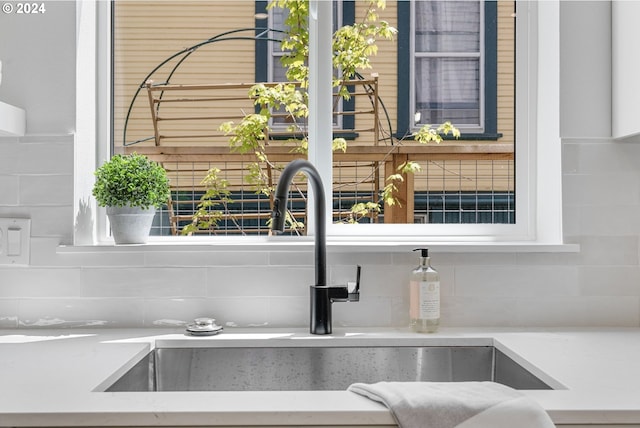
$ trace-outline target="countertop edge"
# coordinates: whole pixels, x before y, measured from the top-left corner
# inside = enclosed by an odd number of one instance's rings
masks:
[[[0,386],[0,426],[175,426],[208,425],[213,426],[268,425],[363,425],[394,426],[393,417],[384,406],[347,391],[261,392],[211,392],[189,393],[195,400],[188,400],[180,393],[118,393],[92,392],[133,360],[159,343],[165,346],[178,346],[183,342],[203,344],[202,338],[186,338],[179,330],[149,329],[112,329],[79,331],[67,330],[0,330],[0,376],[4,380]],[[640,328],[600,329],[489,329],[444,329],[435,335],[419,335],[396,329],[359,329],[361,339],[351,338],[355,330],[341,332],[329,340],[347,340],[386,339],[391,344],[408,339],[433,343],[468,341],[484,344],[491,340],[557,381],[567,389],[551,391],[522,391],[542,406],[557,425],[586,424],[640,424],[640,385],[635,385],[640,377]],[[281,335],[314,340],[321,346],[329,339],[312,337],[300,329],[263,329],[225,331],[226,341],[245,342],[250,334],[266,335],[276,341],[288,340]],[[21,373],[33,367],[34,378],[25,379]],[[42,393],[34,400],[33,390]]]

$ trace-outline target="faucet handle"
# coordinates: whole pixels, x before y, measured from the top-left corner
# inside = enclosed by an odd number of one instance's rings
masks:
[[[348,282],[346,286],[342,285],[338,286],[318,287],[316,288],[323,289],[328,289],[328,296],[332,302],[358,302],[360,294],[359,292],[360,284],[360,278],[361,266],[357,266],[357,273],[356,277],[355,288],[351,292],[350,287],[354,282]]]
[[[361,266],[357,265],[356,281],[356,285],[353,291],[349,290],[348,295],[347,301],[351,302],[355,302],[359,301],[360,291],[359,293],[360,288]]]

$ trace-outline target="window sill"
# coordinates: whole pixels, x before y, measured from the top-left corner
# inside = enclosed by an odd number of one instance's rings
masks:
[[[292,139],[301,139],[306,137],[306,134],[302,133],[295,133],[279,133],[276,135],[270,135],[269,138],[270,140],[279,141],[286,141]],[[354,140],[359,137],[359,133],[346,130],[340,131],[333,131],[333,138],[343,138],[347,140]]]
[[[496,141],[503,137],[503,133],[468,133],[462,132],[459,138],[454,137],[451,135],[441,135],[444,141]],[[399,133],[394,136],[401,140],[414,140],[414,136],[410,134],[411,135],[402,135]]]
[[[171,252],[196,251],[200,252],[261,251],[275,252],[280,251],[314,251],[314,240],[310,237],[271,237],[267,238],[219,239],[184,237],[186,238],[175,237],[171,238],[151,238],[147,244],[131,245],[117,245],[107,242],[95,245],[78,246],[64,245],[57,247],[57,253],[133,252]],[[524,241],[518,242],[509,241],[499,242],[471,242],[467,241],[451,242],[398,240],[366,239],[327,239],[327,251],[331,253],[349,253],[354,251],[372,253],[405,253],[417,247],[427,247],[441,253],[567,253],[580,251],[580,245],[561,243],[555,244]]]

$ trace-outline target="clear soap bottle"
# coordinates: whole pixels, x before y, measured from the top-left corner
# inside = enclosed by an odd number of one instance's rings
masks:
[[[421,251],[420,261],[420,265],[412,271],[410,281],[410,326],[413,331],[431,333],[436,332],[439,326],[440,320],[440,282],[438,272],[431,267],[428,253],[428,249],[420,248],[413,251]]]

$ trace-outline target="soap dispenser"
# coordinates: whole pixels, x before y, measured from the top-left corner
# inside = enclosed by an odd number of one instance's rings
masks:
[[[410,279],[410,326],[413,331],[431,333],[436,332],[439,326],[440,318],[440,284],[438,272],[431,267],[428,249],[424,248],[419,248],[412,251],[420,251],[420,265],[412,271]]]

